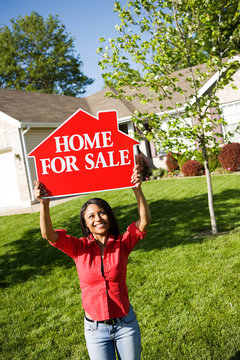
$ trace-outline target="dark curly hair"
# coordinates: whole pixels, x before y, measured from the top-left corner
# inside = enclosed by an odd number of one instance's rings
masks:
[[[105,211],[108,217],[110,224],[109,233],[115,236],[115,237],[119,235],[120,234],[119,227],[117,220],[110,205],[104,200],[100,198],[93,198],[88,200],[88,201],[84,203],[80,211],[80,222],[83,233],[85,236],[89,236],[91,233],[86,225],[84,217],[86,209],[87,209],[88,205],[93,204],[97,205]]]

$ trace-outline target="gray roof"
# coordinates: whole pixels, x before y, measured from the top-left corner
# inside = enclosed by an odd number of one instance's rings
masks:
[[[69,96],[63,96],[34,92],[28,92],[17,90],[6,89],[0,88],[0,110],[8,115],[21,122],[44,122],[42,123],[54,122],[58,123],[64,121],[77,110],[80,108],[88,112],[93,115],[97,115],[93,113],[94,109],[90,107],[86,98],[76,98]],[[95,102],[89,97],[90,104]]]
[[[76,98],[68,96],[64,96],[34,92],[28,92],[3,88],[0,88],[0,110],[6,114],[21,122],[60,123],[64,121],[76,111],[80,108],[95,117],[99,111],[110,110],[118,110],[118,118],[130,116],[136,109],[142,112],[160,112],[159,101],[155,100],[146,104],[141,104],[136,98],[129,102],[123,99],[110,98],[105,96],[106,91],[114,91],[108,87],[86,98]],[[189,96],[192,91],[189,84],[185,79],[189,74],[189,69],[183,69],[175,73],[182,73],[179,84],[186,90],[186,95]],[[174,101],[182,104],[186,103],[184,97],[177,93],[173,97]],[[172,104],[167,100],[160,102],[165,109]],[[201,70],[206,71],[205,64],[196,66]],[[142,89],[148,97],[149,89]],[[135,90],[128,90],[126,91],[133,95]]]

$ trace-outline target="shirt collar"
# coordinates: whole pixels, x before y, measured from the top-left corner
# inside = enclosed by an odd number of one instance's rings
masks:
[[[110,234],[108,237],[108,241],[106,242],[111,242],[115,241],[115,239],[114,235]],[[96,241],[92,233],[88,236],[88,239],[91,241]]]

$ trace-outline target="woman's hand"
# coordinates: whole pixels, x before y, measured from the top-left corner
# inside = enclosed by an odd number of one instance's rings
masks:
[[[139,218],[135,223],[136,227],[141,231],[145,231],[147,227],[151,221],[151,217],[150,210],[144,195],[141,188],[142,180],[142,175],[140,174],[140,170],[139,165],[136,165],[133,170],[133,176],[132,174],[131,182],[135,185],[133,188],[137,201],[138,208]]]
[[[41,198],[48,195],[45,186],[43,184],[36,180],[34,182],[34,191],[33,189],[34,196],[39,202],[43,204],[45,203],[49,203],[50,200]]]
[[[142,174],[141,176],[139,165],[135,165],[137,166],[134,166],[133,173],[131,178],[131,182],[135,185],[135,188],[139,189],[141,186],[142,182],[143,178],[142,180]]]
[[[57,233],[53,230],[50,214],[49,209],[49,204],[50,200],[48,199],[43,199],[43,197],[48,195],[46,189],[44,185],[38,181],[34,181],[34,191],[33,191],[35,198],[39,201],[41,205],[40,210],[40,225],[42,236],[43,238],[47,240],[51,243],[55,243],[56,242],[58,237]]]

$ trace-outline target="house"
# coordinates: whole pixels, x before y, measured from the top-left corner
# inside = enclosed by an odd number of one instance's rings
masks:
[[[1,168],[0,183],[0,207],[18,206],[28,206],[34,202],[33,191],[33,182],[36,177],[35,167],[33,159],[27,158],[27,154],[49,135],[70,116],[80,108],[94,116],[100,111],[111,110],[117,110],[118,116],[119,129],[132,136],[134,132],[134,127],[130,117],[136,109],[142,112],[158,112],[159,105],[157,101],[145,104],[141,104],[135,100],[130,103],[125,100],[105,97],[105,93],[111,89],[106,88],[95,94],[84,98],[78,98],[40,93],[33,93],[7,89],[0,89],[0,164]],[[239,90],[235,90],[229,85],[218,92],[222,112],[227,124],[225,128],[219,127],[218,131],[224,134],[226,130],[234,129],[240,120],[240,69],[233,75],[233,83]],[[139,146],[139,150],[147,156],[154,167],[165,167],[165,154],[157,152],[153,143],[143,139]],[[216,77],[214,73],[202,87],[202,93],[209,90],[214,84]],[[183,70],[182,85],[186,87],[186,94],[191,94],[191,89],[184,79],[188,74],[188,69]],[[162,111],[166,111],[169,103],[165,100],[162,104]],[[184,101],[176,93],[175,100],[184,105]],[[240,142],[240,136],[237,132],[234,136],[233,141]],[[204,64],[199,66],[200,70],[204,70]]]

